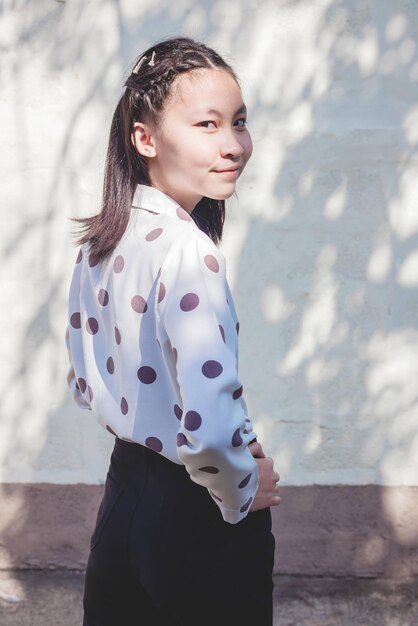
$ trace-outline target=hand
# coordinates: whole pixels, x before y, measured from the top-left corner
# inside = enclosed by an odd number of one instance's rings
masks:
[[[265,457],[264,453],[261,446],[258,442],[248,445],[253,454],[252,446],[259,446],[261,451],[257,448],[253,448],[257,453],[261,452],[262,456],[257,456],[253,455],[256,460],[258,467],[259,481],[259,486],[255,497],[248,512],[253,512],[262,509],[279,505],[281,501],[280,497],[278,495],[279,488],[277,483],[280,479],[280,476],[278,472],[274,471],[273,466],[274,463],[272,457]]]
[[[249,444],[248,447],[251,453],[254,458],[265,458],[265,455],[262,447],[260,443],[256,441],[253,441],[255,442]]]

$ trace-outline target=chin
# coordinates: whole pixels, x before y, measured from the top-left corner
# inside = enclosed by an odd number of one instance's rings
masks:
[[[210,195],[212,196],[207,196],[214,200],[225,200],[231,197],[235,192],[236,191],[235,186],[234,188],[230,190],[223,193],[218,193]]]

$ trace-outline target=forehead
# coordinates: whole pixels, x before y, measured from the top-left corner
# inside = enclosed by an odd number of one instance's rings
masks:
[[[206,109],[216,109],[227,113],[231,110],[236,110],[243,102],[240,88],[236,80],[228,71],[221,69],[198,69],[187,73],[181,74],[175,81],[173,85],[172,96],[167,108],[177,111],[184,109],[190,112],[195,109],[203,110]]]

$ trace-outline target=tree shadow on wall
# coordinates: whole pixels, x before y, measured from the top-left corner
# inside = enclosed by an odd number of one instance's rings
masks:
[[[227,54],[240,74],[246,73],[255,153],[244,177],[239,221],[232,211],[228,238],[241,248],[233,289],[241,321],[240,374],[247,388],[256,430],[280,469],[283,483],[302,484],[307,473],[318,483],[364,484],[407,483],[411,474],[417,391],[407,376],[418,340],[411,321],[417,308],[413,266],[417,245],[417,223],[410,204],[417,138],[416,112],[410,91],[417,79],[416,35],[411,33],[416,9],[412,2],[398,2],[396,10],[376,2],[315,4],[295,0],[291,3],[230,3],[192,2],[131,5],[115,1],[99,12],[89,3],[46,2],[35,9],[27,2],[17,3],[16,51],[13,72],[17,111],[26,92],[28,63],[43,62],[56,92],[67,75],[81,73],[79,91],[74,93],[72,111],[50,157],[34,167],[37,151],[27,138],[32,121],[26,109],[15,121],[19,146],[20,195],[12,194],[25,219],[25,227],[13,230],[3,257],[28,275],[44,276],[44,283],[27,286],[36,303],[13,347],[16,357],[2,378],[2,394],[10,435],[4,467],[16,468],[30,458],[35,469],[47,467],[55,477],[62,461],[52,453],[59,431],[77,443],[86,426],[65,392],[66,353],[63,340],[68,281],[71,270],[66,209],[75,215],[86,200],[79,173],[102,164],[92,143],[83,141],[83,129],[93,108],[99,120],[109,119],[125,74],[138,52],[162,37],[183,33],[198,36]],[[417,546],[417,535],[400,538],[396,507],[387,505],[383,495],[374,495],[379,537],[386,537],[378,560],[370,571],[385,573],[391,545]],[[18,526],[13,519],[2,529],[8,544],[15,544],[30,531],[38,503],[22,491]],[[38,405],[40,387],[51,400],[51,411],[45,417]],[[74,459],[82,476],[89,452],[79,450]],[[347,555],[347,573],[358,568],[358,555]],[[98,136],[103,145],[109,128],[98,124]],[[32,415],[36,416],[32,441],[26,436]],[[372,534],[364,538],[364,550],[373,538]],[[257,373],[253,365],[257,360],[264,365]]]
[[[312,564],[311,574],[324,566],[341,573],[397,574],[416,571],[417,533],[412,533],[413,519],[408,513],[408,491],[377,487],[416,484],[416,419],[418,415],[418,392],[416,387],[418,334],[414,315],[418,310],[416,182],[417,110],[413,94],[418,77],[418,61],[411,3],[397,3],[397,11],[377,3],[334,3],[322,9],[302,2],[289,5],[288,19],[305,16],[304,36],[289,42],[286,33],[263,46],[264,57],[252,51],[260,65],[249,80],[256,95],[252,104],[257,131],[252,187],[245,195],[246,221],[236,277],[237,304],[241,315],[241,372],[250,386],[257,431],[268,444],[269,454],[275,458],[285,484],[310,484],[372,485],[348,490],[314,488],[305,492],[310,506],[301,513],[297,492],[289,488],[289,512],[285,500],[277,515],[287,565],[294,563],[296,572],[301,574],[298,548],[316,539],[301,520],[315,522],[317,507],[333,494],[332,516],[337,526],[318,528],[321,546],[334,546],[334,563],[320,547],[323,563]],[[338,547],[352,546],[342,563]],[[277,59],[282,73],[277,80],[273,59]],[[285,9],[281,15],[284,29],[288,26]],[[294,542],[295,520],[301,532]],[[354,510],[344,501],[349,493]],[[265,163],[265,173],[259,173],[260,161]],[[357,532],[360,544],[352,545]],[[367,518],[354,521],[361,513]],[[369,517],[374,511],[375,525]]]

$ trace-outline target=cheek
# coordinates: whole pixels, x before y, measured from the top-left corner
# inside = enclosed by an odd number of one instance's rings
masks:
[[[244,139],[242,143],[244,150],[244,155],[245,161],[248,161],[252,154],[253,148],[252,140],[250,134],[248,133]]]
[[[165,147],[167,156],[169,155],[171,161],[178,166],[190,165],[203,166],[211,165],[217,154],[217,147],[214,142],[207,141],[207,137],[200,137],[195,133],[188,133],[187,130],[178,137],[176,141],[171,141]]]
[[[219,149],[215,141],[208,141],[208,138],[192,136],[188,142],[186,139],[184,144],[185,150],[185,158],[198,166],[204,166],[211,165],[218,154]]]

